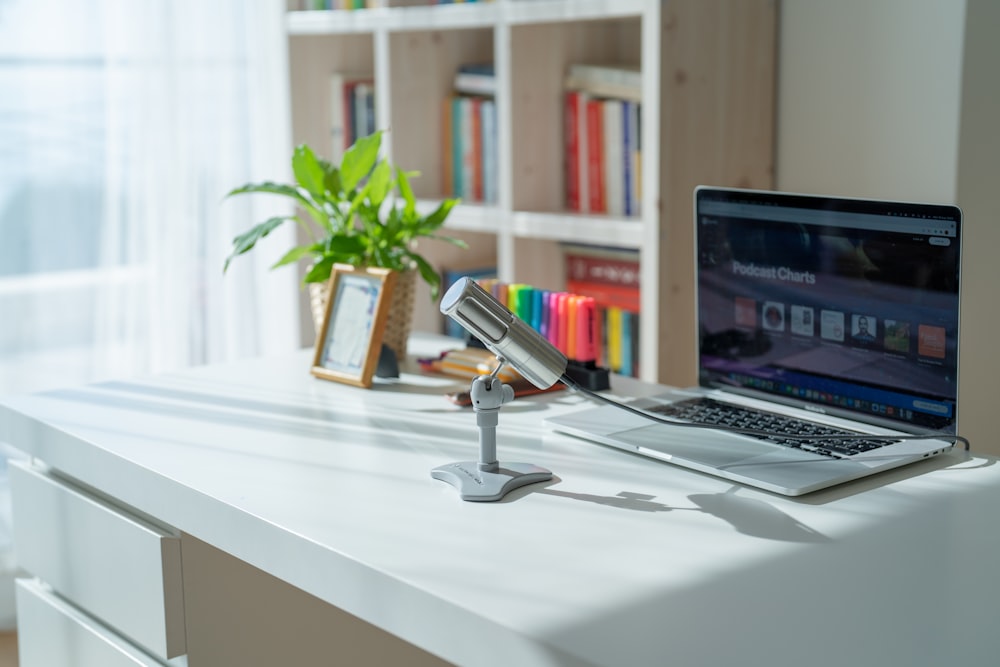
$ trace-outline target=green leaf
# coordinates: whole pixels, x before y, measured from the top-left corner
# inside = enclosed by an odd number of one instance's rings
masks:
[[[384,226],[385,237],[392,243],[406,243],[401,239],[402,233],[402,222],[400,210],[394,207],[389,210]]]
[[[325,200],[324,172],[319,161],[310,147],[304,144],[295,148],[292,160],[293,173],[298,184],[312,195],[315,200],[319,202]]]
[[[322,252],[322,244],[315,244],[304,246],[298,246],[290,250],[277,262],[271,267],[272,269],[296,262],[303,257],[313,254],[318,254]]]
[[[380,161],[374,169],[369,179],[369,183],[370,187],[368,197],[373,208],[377,211],[388,194],[392,185],[391,179],[392,169],[387,161]]]
[[[468,244],[463,240],[458,238],[431,234],[432,235],[427,235],[427,238],[442,241],[463,249],[468,249]]]
[[[360,182],[370,173],[378,158],[381,139],[383,131],[379,130],[372,134],[358,139],[345,153],[341,161],[340,172],[341,183],[345,192],[349,192],[355,189]]]
[[[404,214],[406,218],[411,219],[414,215],[416,211],[416,202],[414,194],[410,185],[407,173],[397,167],[396,172],[397,184],[401,195],[405,202]]]
[[[416,253],[410,252],[409,256],[416,264],[422,278],[430,286],[431,292],[431,301],[437,301],[441,279],[439,275],[424,257]]]
[[[329,238],[325,247],[325,254],[333,254],[339,256],[344,256],[361,255],[368,248],[364,238],[356,235],[336,235]]]
[[[336,263],[336,257],[328,256],[321,259],[314,264],[306,274],[303,279],[304,283],[321,282],[326,282],[330,277],[333,265]]]
[[[328,218],[317,206],[320,205],[302,194],[301,190],[294,186],[269,182],[265,182],[257,184],[248,184],[235,189],[228,193],[227,197],[240,194],[255,193],[266,193],[286,196],[296,201],[320,227],[328,231],[333,230]]]
[[[223,272],[226,272],[231,261],[237,256],[245,253],[255,246],[256,242],[265,237],[272,231],[286,221],[295,219],[295,216],[283,216],[281,217],[273,217],[257,225],[246,232],[237,236],[233,240],[233,249],[231,253],[224,262]]]
[[[308,201],[296,187],[284,184],[280,184],[272,182],[264,182],[255,184],[248,184],[234,189],[226,194],[227,198],[238,194],[257,193],[265,193],[282,195],[296,200],[305,205],[310,205]]]
[[[324,173],[323,183],[327,192],[333,195],[333,200],[339,200],[342,193],[341,181],[338,167],[327,161],[322,159],[318,161]]]
[[[426,217],[420,228],[422,234],[427,234],[443,225],[451,211],[457,203],[457,199],[444,199],[433,212]]]

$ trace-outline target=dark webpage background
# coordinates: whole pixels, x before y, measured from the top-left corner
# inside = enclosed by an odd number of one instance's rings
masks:
[[[929,236],[703,215],[699,221],[699,273],[700,347],[703,384],[730,384],[865,414],[937,429],[952,425],[956,395],[958,286],[958,238],[952,237],[948,246],[931,245]],[[943,347],[920,345],[920,325],[945,334]],[[949,416],[919,409],[921,398],[947,404]],[[855,336],[860,315],[874,324],[871,340]],[[836,315],[828,316],[825,339],[822,312],[843,313],[842,341],[836,339]],[[861,386],[856,390],[825,380],[843,378]],[[807,313],[811,311],[812,331],[809,335]],[[890,332],[886,321],[898,323]]]

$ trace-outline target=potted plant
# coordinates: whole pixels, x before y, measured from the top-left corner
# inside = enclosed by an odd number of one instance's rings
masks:
[[[345,153],[338,166],[319,158],[308,145],[296,147],[291,161],[295,183],[285,184],[269,182],[242,185],[228,193],[226,197],[249,193],[269,193],[288,197],[297,204],[296,214],[269,218],[234,238],[232,252],[224,261],[224,272],[234,258],[250,250],[273,230],[290,220],[297,223],[305,233],[308,242],[290,249],[272,268],[288,265],[304,259],[311,263],[302,281],[310,285],[314,320],[319,330],[325,310],[326,288],[334,263],[386,268],[400,272],[393,295],[385,342],[400,358],[404,355],[412,317],[414,276],[418,273],[430,287],[432,300],[437,298],[441,278],[428,261],[416,250],[414,241],[421,238],[436,239],[466,248],[464,241],[438,233],[458,199],[445,199],[431,212],[425,215],[418,211],[409,179],[418,173],[404,171],[379,155],[383,130],[356,141]]]

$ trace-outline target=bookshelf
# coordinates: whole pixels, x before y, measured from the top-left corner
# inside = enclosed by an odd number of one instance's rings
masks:
[[[777,3],[773,0],[495,0],[491,2],[395,7],[348,11],[291,11],[287,14],[293,142],[325,147],[329,142],[329,80],[333,71],[370,72],[374,81],[377,127],[389,127],[387,150],[399,165],[422,172],[413,189],[430,206],[445,193],[442,102],[451,95],[455,72],[466,63],[494,63],[498,137],[496,202],[460,204],[449,219],[449,232],[467,239],[471,249],[463,252],[442,245],[424,249],[442,268],[495,264],[501,280],[563,290],[565,279],[561,242],[572,242],[637,249],[641,265],[640,377],[679,385],[695,383],[692,190],[699,183],[771,189],[772,185]],[[627,217],[569,212],[566,207],[563,81],[570,64],[624,64],[640,68],[642,80],[642,135],[640,215]],[[420,308],[430,296],[417,294],[416,329],[439,329],[436,307]]]

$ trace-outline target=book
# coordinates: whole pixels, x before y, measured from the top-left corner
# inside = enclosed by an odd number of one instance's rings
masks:
[[[489,203],[496,203],[498,199],[498,135],[496,102],[492,99],[483,99],[480,106],[482,139],[482,165],[483,201]]]
[[[568,211],[580,211],[579,189],[580,191],[578,158],[579,154],[579,132],[577,124],[577,111],[579,100],[579,94],[575,91],[568,91],[564,96],[563,116],[564,148],[565,205]]]
[[[582,281],[566,281],[566,291],[579,295],[592,297],[598,307],[606,308],[613,307],[631,312],[640,312],[640,295],[637,289],[603,283],[598,283]]]
[[[483,202],[483,148],[482,116],[481,109],[483,98],[471,97],[468,101],[470,108],[470,136],[472,144],[470,170],[472,177],[472,187],[471,200]]]
[[[587,213],[601,213],[606,212],[604,183],[603,132],[603,114],[602,101],[595,99],[587,99],[586,106],[586,141],[587,171],[587,186],[588,198]]]
[[[630,66],[610,66],[579,64],[571,64],[564,80],[564,88],[569,89],[583,91],[595,96],[615,98],[624,100],[641,101],[642,76],[638,68]]]
[[[618,372],[623,375],[634,375],[634,349],[635,339],[633,335],[634,321],[634,314],[623,309],[620,316],[620,321],[621,331],[619,339],[621,348]]]
[[[496,92],[496,80],[494,67],[492,63],[484,63],[480,64],[466,64],[460,66],[454,78],[453,87],[456,92],[474,95],[493,96]]]
[[[463,179],[463,155],[464,151],[463,142],[464,133],[463,126],[464,121],[463,108],[463,98],[455,94],[450,100],[452,109],[451,114],[451,145],[452,153],[451,157],[452,169],[452,191],[454,197],[465,197]]]
[[[613,285],[638,291],[640,287],[640,270],[638,250],[602,247],[579,244],[563,244],[567,281]]]
[[[623,174],[624,192],[623,199],[625,216],[637,216],[639,212],[639,164],[641,153],[639,146],[639,103],[630,101],[623,101]]]
[[[461,175],[460,181],[461,187],[459,191],[462,198],[467,201],[476,201],[476,184],[475,167],[476,159],[475,123],[474,118],[475,110],[471,97],[458,96],[461,121],[460,143],[461,153],[460,169]]]
[[[622,314],[620,308],[612,306],[607,308],[607,338],[606,342],[607,350],[607,365],[613,371],[620,372],[622,365],[622,327],[621,320]]]
[[[354,109],[353,123],[354,131],[352,142],[362,137],[368,136],[373,133],[375,129],[374,106],[374,88],[371,81],[363,81],[357,83],[352,90]]]
[[[610,215],[617,216],[623,216],[625,212],[624,198],[625,194],[624,175],[623,112],[622,101],[615,99],[606,99],[601,102],[602,108],[603,171],[605,192],[604,199],[606,212]]]
[[[453,141],[453,119],[452,114],[453,104],[451,98],[445,98],[442,105],[442,190],[445,197],[451,198],[457,196],[454,186],[454,177],[453,172],[454,168]]]
[[[330,78],[330,161],[338,165],[344,152],[356,139],[352,121],[354,117],[353,104],[353,90],[360,83],[372,84],[372,78],[370,74],[355,72],[334,72]]]
[[[584,212],[588,211],[587,188],[587,166],[585,132],[586,122],[585,113],[587,96],[580,91],[566,91],[564,98],[564,130],[565,152],[566,206],[569,211]]]

